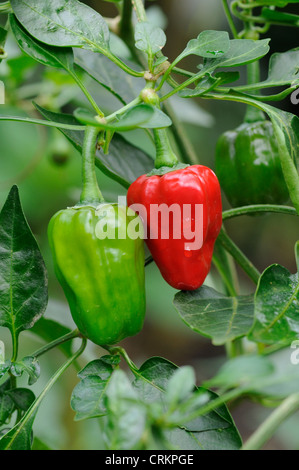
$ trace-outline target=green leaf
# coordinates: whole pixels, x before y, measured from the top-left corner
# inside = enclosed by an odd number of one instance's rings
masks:
[[[14,15],[10,15],[10,26],[16,40],[21,50],[26,54],[35,60],[44,65],[67,70],[72,70],[74,61],[73,53],[71,48],[49,46],[42,43],[30,36],[24,29]]]
[[[32,428],[36,414],[36,412],[31,414],[27,417],[26,415],[10,430],[0,439],[0,450],[31,450],[32,438]]]
[[[163,128],[171,125],[171,121],[169,117],[160,110],[148,104],[140,104],[133,107],[127,111],[124,115],[120,115],[119,120],[106,123],[105,120],[94,116],[89,110],[78,108],[74,113],[75,118],[81,123],[90,125],[100,128],[98,129],[111,130],[120,132],[124,132],[140,128]]]
[[[0,28],[0,46],[3,46],[5,43],[8,31],[5,29],[1,27]]]
[[[252,383],[256,380],[270,375],[274,370],[273,364],[271,362],[267,357],[252,355],[242,356],[231,359],[224,364],[213,378],[204,383],[204,387],[215,387],[223,389],[227,389],[239,387],[248,387],[250,389]]]
[[[164,32],[161,28],[154,25],[148,22],[140,22],[136,24],[135,31],[135,44],[138,49],[146,52],[149,57],[153,57],[156,53],[162,50],[166,43],[166,36]]]
[[[133,381],[133,385],[138,391],[143,400],[149,403],[159,400],[161,397],[161,393],[165,391],[168,383],[171,377],[177,369],[177,366],[163,358],[158,357],[154,357],[144,362],[142,366],[139,369],[137,378]]]
[[[115,370],[108,385],[106,395],[106,404],[108,413],[107,418],[107,425],[105,429],[106,438],[109,450],[134,450],[143,448],[143,438],[147,429],[147,408],[144,403],[140,400],[136,391],[131,384],[124,371],[120,370]]]
[[[298,343],[296,349],[294,349],[294,344],[292,349],[287,348],[270,355],[269,359],[272,363],[274,369],[272,374],[270,376],[266,376],[264,380],[256,383],[255,387],[260,394],[277,399],[282,399],[287,397],[294,393],[297,393],[299,388],[299,379],[298,356]]]
[[[144,86],[144,79],[133,77],[129,75],[121,69],[113,62],[103,55],[99,54],[94,54],[93,52],[79,49],[74,49],[75,63],[88,74],[117,98],[121,102],[125,104],[136,98],[140,93]],[[136,64],[133,65],[136,69]]]
[[[271,55],[269,65],[268,78],[264,81],[251,86],[255,88],[276,87],[280,86],[289,85],[294,86],[299,85],[299,71],[298,67],[299,61],[299,49],[295,49],[282,53],[275,53]]]
[[[17,186],[13,186],[2,210],[0,216],[0,267],[1,279],[0,302],[0,326],[5,326],[11,331],[12,337],[16,339],[21,331],[32,327],[43,314],[46,308],[48,299],[47,280],[47,273],[43,259],[35,239],[28,225],[22,210]]]
[[[220,345],[245,335],[249,332],[252,326],[254,318],[254,307],[252,295],[233,297],[227,297],[212,288],[203,285],[201,288],[195,291],[182,291],[177,293],[174,298],[174,305],[184,322],[193,330],[212,339],[213,344]]]
[[[231,359],[224,364],[213,378],[203,384],[208,387],[220,387],[220,389],[233,389],[237,387],[241,387],[244,394],[256,394],[271,399],[280,400],[298,392],[299,384],[298,351],[288,348],[282,350],[267,356],[249,355]]]
[[[299,177],[296,165],[299,160],[299,118],[293,114],[273,108],[267,107],[266,110],[272,122],[275,136],[278,144],[279,155],[284,176],[289,192],[290,198],[299,215]]]
[[[46,451],[55,450],[49,447],[51,446],[49,446],[41,440],[39,438],[35,437],[34,437],[32,446],[32,450],[36,450],[40,451],[42,450]]]
[[[67,46],[80,47],[96,51],[100,50],[103,52],[109,50],[109,29],[107,24],[101,15],[87,5],[76,0],[54,0],[41,2],[38,0],[11,0],[11,5],[16,16],[20,22],[33,37],[44,43],[54,46]]]
[[[285,268],[276,264],[267,268],[263,273],[259,281],[255,296],[255,320],[253,328],[250,335],[251,340],[268,344],[288,344],[299,337],[299,320],[298,316],[299,308],[299,280],[298,273],[293,275]]]
[[[14,403],[16,408],[24,412],[26,412],[30,406],[31,406],[35,399],[35,396],[31,389],[25,388],[16,388],[8,391],[7,392],[7,393]]]
[[[230,72],[219,72],[215,73],[215,77],[219,82],[220,85],[226,84],[239,80],[240,76],[240,74],[241,73],[233,71],[235,72],[228,71]]]
[[[35,357],[29,356],[25,356],[21,361],[15,362],[12,364],[11,368],[11,372],[15,377],[19,377],[25,372],[27,373],[29,377],[28,382],[29,385],[33,385],[36,382],[40,375],[40,366],[38,361]]]
[[[10,396],[8,392],[10,391],[10,379],[1,384],[0,387],[0,426],[4,425],[10,418],[12,414],[15,410],[15,403],[11,396]]]
[[[5,363],[1,363],[0,366],[0,380],[10,369],[11,364],[10,361],[6,361]]]
[[[178,93],[181,97],[186,98],[200,96],[214,89],[218,86],[225,84],[230,83],[239,79],[239,72],[217,72],[213,77],[210,73],[203,77],[194,89],[190,89],[186,88],[182,90]]]
[[[193,368],[188,366],[184,366],[175,371],[169,381],[167,385],[165,397],[168,404],[171,407],[178,405],[182,401],[186,399],[192,392],[194,389],[194,385],[196,380]]]
[[[224,56],[229,51],[230,47],[230,42],[228,33],[225,31],[218,31],[208,30],[200,33],[197,39],[193,39],[188,42],[187,46],[183,52],[179,56],[175,61],[176,63],[189,55],[196,55],[207,58],[216,58]]]
[[[107,387],[111,379],[113,369],[112,365],[106,361],[105,356],[100,359],[90,362],[85,368],[80,371],[78,375],[82,380],[77,384],[72,393],[71,400],[71,407],[76,413],[75,420],[104,416],[106,413],[106,407],[104,401]]]
[[[232,419],[225,405],[223,405],[215,410],[188,423],[182,428],[174,428],[170,431],[164,430],[165,437],[170,442],[171,446],[183,450],[205,450],[238,449],[241,445],[241,441]],[[165,405],[165,392],[169,385],[170,381],[174,374],[179,369],[173,363],[163,358],[158,357],[154,357],[147,360],[140,368],[132,385],[137,389],[139,397],[148,404],[161,403]],[[218,396],[214,393],[201,388],[197,389],[194,384],[195,395],[202,391],[209,394],[211,401]]]
[[[113,366],[117,366],[120,362],[120,355],[114,355],[112,356],[108,355],[103,355],[100,359],[96,359],[90,362],[78,373],[78,378],[83,379],[92,375],[99,375],[103,380],[108,379],[113,371]]]
[[[113,138],[109,146],[109,153],[106,155],[99,149],[96,154],[96,164],[99,169],[108,176],[119,183],[126,188],[141,175],[149,172],[154,166],[154,162],[152,158],[141,150],[125,140],[121,135],[116,133]],[[46,119],[55,120],[68,124],[73,124],[77,122],[73,116],[65,114],[51,112],[37,105],[35,105],[38,110]],[[62,131],[79,152],[82,152],[84,132],[80,131],[74,131],[62,130]]]
[[[227,53],[218,58],[210,59],[205,59],[204,64],[203,70],[213,70],[220,67],[230,67],[244,65],[255,61],[262,58],[264,56],[269,52],[269,43],[270,39],[257,40],[243,39],[234,39],[230,41],[230,47]]]

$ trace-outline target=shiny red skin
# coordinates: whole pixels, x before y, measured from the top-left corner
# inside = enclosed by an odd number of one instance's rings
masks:
[[[171,287],[181,290],[195,290],[203,284],[210,270],[214,246],[222,225],[222,206],[220,185],[214,172],[207,167],[200,165],[193,165],[182,169],[172,171],[160,176],[152,176],[142,175],[129,187],[127,198],[128,207],[134,204],[142,204],[146,210],[146,216],[142,215],[141,211],[137,211],[144,225],[147,237],[145,241],[163,277]],[[195,221],[195,204],[203,204],[203,245],[200,249],[186,250],[186,243],[190,242],[184,236],[181,228],[182,237],[175,240],[171,229],[169,239],[160,238],[161,220],[153,224],[152,218],[150,226],[150,208],[152,204],[165,204],[169,207],[173,204],[179,204],[182,211],[180,221],[182,228],[186,222],[183,215],[183,204],[191,204],[191,217],[192,221],[191,230],[194,231],[195,223],[200,223],[199,219]],[[151,233],[159,234],[156,239],[154,237],[150,238],[149,227],[151,228]]]

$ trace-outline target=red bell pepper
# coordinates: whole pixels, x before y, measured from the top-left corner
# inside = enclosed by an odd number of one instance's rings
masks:
[[[142,175],[129,187],[127,198],[128,205],[138,213],[144,224],[147,245],[164,279],[173,287],[180,290],[195,290],[202,285],[210,269],[214,245],[222,224],[222,205],[220,187],[217,177],[211,169],[201,165],[191,165],[182,169],[172,170],[161,175]],[[136,206],[141,204],[144,209]],[[193,238],[189,237],[193,234]]]

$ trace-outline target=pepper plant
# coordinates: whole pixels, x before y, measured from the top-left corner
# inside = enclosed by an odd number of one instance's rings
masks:
[[[10,331],[11,345],[0,340],[0,450],[48,449],[34,428],[41,403],[69,367],[78,371],[77,382],[67,399],[77,421],[96,422],[99,440],[107,450],[222,450],[261,449],[286,419],[299,409],[299,372],[290,356],[299,335],[299,275],[274,262],[261,273],[227,233],[226,221],[244,216],[254,216],[258,225],[269,212],[296,219],[299,214],[299,181],[298,170],[299,121],[297,116],[284,110],[280,103],[299,88],[299,51],[295,42],[293,49],[281,52],[270,51],[271,30],[286,26],[295,37],[299,16],[285,9],[299,0],[222,0],[223,17],[227,19],[227,31],[205,30],[189,41],[177,57],[166,57],[163,52],[168,39],[163,29],[152,21],[142,0],[106,0],[115,5],[116,17],[107,18],[86,3],[74,0],[11,0],[0,3],[0,69],[6,65],[14,71],[5,85],[9,101],[19,105],[19,115],[0,110],[0,120],[55,131],[63,143],[74,147],[81,155],[81,191],[71,208],[66,201],[47,223],[53,266],[69,305],[75,329],[47,316],[49,271],[23,210],[18,185],[14,180],[0,215],[0,326]],[[198,383],[195,369],[188,364],[178,365],[158,355],[136,365],[121,342],[124,338],[136,336],[143,328],[146,308],[145,287],[147,267],[156,262],[162,277],[175,289],[173,305],[184,327],[208,339],[215,348],[224,347],[226,358],[214,375]],[[195,99],[229,101],[244,107],[244,119],[235,130],[228,129],[215,146],[215,171],[201,163],[199,154],[182,128],[180,114],[173,109],[170,99],[174,94],[181,103]],[[184,238],[177,240],[172,232],[167,240],[159,236],[160,222],[148,220],[133,206],[137,203],[147,207],[154,205],[190,204],[193,227],[203,224],[203,239],[200,248],[183,247]],[[233,406],[246,398],[275,408],[248,439],[244,440],[233,419]],[[104,199],[98,181],[100,173],[128,194],[127,205]],[[46,379],[40,358],[55,353],[57,347],[67,359]],[[19,88],[28,70],[45,73],[38,88]],[[43,342],[39,349],[20,355],[22,340],[31,332]],[[218,290],[207,284],[207,277],[212,265],[220,280]],[[263,58],[270,59],[267,79],[260,79],[260,65]],[[239,278],[248,277],[253,285],[250,293],[244,292]],[[191,71],[184,65],[191,56],[200,64]],[[43,378],[47,382],[36,395],[31,387]],[[9,54],[18,48],[21,60],[14,63]],[[150,234],[147,239],[135,237],[137,228]],[[101,236],[111,229],[117,230],[114,240]],[[293,253],[299,270],[299,245],[297,241]],[[139,135],[149,148],[136,143],[131,135]],[[199,217],[193,212],[196,202],[203,207]],[[221,189],[231,206],[226,208],[221,199]],[[45,77],[52,77],[53,89],[48,85]],[[184,229],[187,219],[183,217],[179,220]],[[283,368],[276,358],[284,357]],[[106,100],[99,99],[104,88]]]

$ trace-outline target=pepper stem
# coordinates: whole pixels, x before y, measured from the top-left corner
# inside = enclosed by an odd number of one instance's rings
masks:
[[[166,129],[162,128],[163,129],[154,129],[153,132],[155,141],[156,153],[155,164],[155,168],[160,168],[164,166],[171,167],[175,166],[178,162],[178,159],[172,149]]]
[[[178,159],[173,150],[172,149],[167,132],[166,128],[162,128],[158,129],[153,129],[154,138],[155,142],[156,153],[155,160],[155,168],[158,169],[162,167],[174,167],[178,163]],[[141,91],[140,96],[141,100],[145,103],[160,109],[160,99],[153,87],[154,86],[153,82],[148,82],[145,88]]]
[[[90,126],[86,126],[82,154],[82,190],[80,199],[80,203],[84,205],[89,204],[97,205],[105,200],[104,199],[98,185],[95,169],[95,158],[97,139],[99,131],[96,127]]]
[[[261,110],[256,108],[256,107],[249,105],[248,104],[246,111],[244,121],[247,123],[252,123],[260,121],[264,121],[266,119],[264,114]],[[259,61],[254,62],[247,65],[247,83],[251,85],[252,84],[258,83],[260,80],[260,71]],[[252,91],[252,94],[255,94],[257,92]]]

